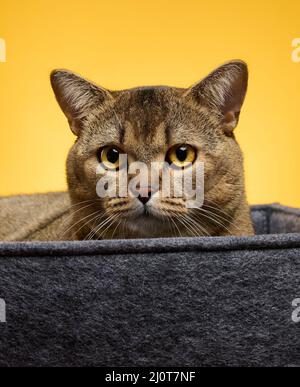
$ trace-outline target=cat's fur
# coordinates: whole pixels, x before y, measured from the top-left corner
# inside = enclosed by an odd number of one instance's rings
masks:
[[[248,75],[246,63],[240,61],[232,61],[218,68],[202,81],[187,89],[161,86],[136,88],[118,91],[108,91],[66,70],[57,70],[52,72],[51,81],[57,100],[68,119],[71,129],[78,138],[69,153],[67,161],[67,178],[71,203],[70,212],[65,222],[60,223],[57,229],[57,239],[123,238],[185,236],[252,235],[253,230],[245,194],[243,164],[242,154],[233,132],[238,122],[239,114],[246,92]],[[146,215],[136,210],[142,206],[137,198],[112,198],[100,199],[96,192],[97,175],[96,170],[98,164],[97,153],[99,149],[108,144],[113,144],[132,156],[132,160],[142,161],[149,165],[153,161],[163,161],[167,150],[174,144],[190,144],[199,150],[197,159],[205,162],[205,182],[204,205],[199,209],[187,209],[183,199],[164,198],[151,203],[154,210]]]

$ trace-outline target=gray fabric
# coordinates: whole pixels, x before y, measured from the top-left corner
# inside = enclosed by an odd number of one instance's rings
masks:
[[[49,192],[40,194],[28,195],[16,195],[5,197],[0,197],[0,240],[5,241],[14,241],[37,240],[46,241],[61,240],[67,237],[62,234],[62,230],[68,228],[67,222],[70,218],[70,201],[68,192]]]
[[[20,365],[115,366],[208,366],[224,365],[231,366],[300,366],[300,324],[292,320],[293,300],[300,297],[300,211],[276,205],[252,207],[252,214],[257,234],[266,234],[272,232],[277,234],[243,237],[190,238],[76,242],[32,242],[0,243],[0,297],[6,301],[6,323],[0,323],[0,366]]]
[[[252,216],[254,224],[256,234],[270,234],[291,233],[295,233],[300,232],[300,209],[291,208],[277,204],[273,204],[271,205],[260,205],[252,206]]]

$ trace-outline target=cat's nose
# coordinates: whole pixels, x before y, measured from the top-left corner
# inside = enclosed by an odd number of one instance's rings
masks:
[[[142,189],[141,187],[139,191],[140,193],[138,197],[138,198],[141,202],[141,203],[145,205],[150,199],[153,191],[151,187],[143,187]]]

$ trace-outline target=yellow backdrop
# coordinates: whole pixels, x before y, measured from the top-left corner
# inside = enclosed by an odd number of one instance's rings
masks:
[[[245,154],[246,179],[248,195],[250,203],[262,203],[278,201],[288,205],[300,206],[300,184],[299,180],[300,160],[300,65],[292,54],[292,40],[300,37],[300,1],[258,0],[253,1],[230,0],[225,1],[175,0],[106,0],[0,0],[0,37],[6,42],[6,62],[0,64],[0,194],[26,193],[65,189],[65,156],[74,139],[51,91],[48,76],[52,69],[61,67],[71,69],[109,88],[124,88],[147,84],[166,84],[186,87],[198,80],[220,64],[230,59],[240,58],[248,62],[250,71],[249,90],[236,133]]]

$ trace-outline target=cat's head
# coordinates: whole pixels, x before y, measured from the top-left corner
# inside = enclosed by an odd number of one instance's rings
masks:
[[[232,215],[244,196],[242,155],[233,133],[238,122],[240,110],[246,93],[248,75],[246,63],[240,61],[232,61],[218,68],[201,81],[187,89],[161,86],[136,88],[118,91],[111,91],[98,86],[67,70],[54,70],[51,75],[51,83],[59,104],[68,119],[69,124],[77,139],[70,151],[67,162],[67,176],[70,194],[74,207],[74,215],[79,227],[75,231],[83,237],[148,237],[155,236],[220,234],[220,229],[229,224]],[[185,197],[174,197],[176,179],[172,180],[170,197],[161,197],[161,186],[153,187],[150,183],[139,187],[142,194],[138,197],[134,195],[100,198],[96,190],[99,179],[98,168],[100,164],[107,167],[112,175],[120,173],[120,154],[126,154],[128,158],[128,165],[136,161],[142,162],[149,167],[152,162],[168,162],[180,168],[190,161],[193,175],[200,160],[204,165],[204,204],[200,209],[187,208]],[[128,176],[129,181],[135,176]]]

